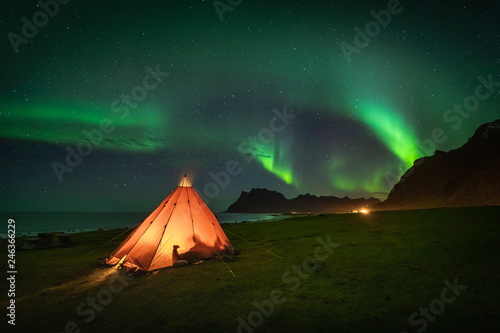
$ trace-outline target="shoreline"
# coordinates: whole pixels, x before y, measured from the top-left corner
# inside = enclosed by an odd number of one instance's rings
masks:
[[[18,228],[15,238],[32,237],[36,236],[40,233],[55,233],[78,234],[88,232],[133,229],[145,219],[138,221],[137,215],[145,215],[146,218],[148,214],[141,212],[129,213],[131,212],[43,212],[45,216],[45,220],[48,221],[53,217],[74,220],[78,226],[73,227],[63,226],[63,222],[59,221],[52,223],[48,222],[42,226],[41,224],[36,227],[34,222],[38,213],[36,212],[2,212],[1,214],[7,216],[16,220]],[[252,222],[266,222],[282,220],[290,217],[290,215],[273,213],[265,214],[257,213],[217,213],[215,216],[221,225],[228,224],[236,224]],[[19,228],[26,220],[23,215],[28,216],[27,220],[29,224],[34,225],[31,230],[19,230]],[[7,233],[0,233],[0,239],[7,239]],[[114,216],[113,220],[109,223],[109,216]],[[89,223],[89,221],[93,220],[98,222]],[[104,223],[111,224],[105,227]],[[137,222],[131,226],[132,221]],[[136,216],[128,216],[132,214]]]

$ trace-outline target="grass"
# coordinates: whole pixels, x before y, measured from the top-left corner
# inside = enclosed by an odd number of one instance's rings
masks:
[[[500,326],[496,320],[500,302],[500,289],[498,281],[500,270],[500,207],[444,209],[410,211],[373,212],[367,215],[355,214],[299,217],[273,222],[231,224],[223,226],[234,247],[242,253],[232,261],[209,260],[197,265],[159,271],[145,277],[128,281],[122,291],[112,294],[111,299],[105,297],[116,271],[98,266],[96,258],[108,256],[126,235],[105,244],[122,231],[115,230],[78,234],[72,247],[17,252],[16,309],[16,332],[65,332],[65,324],[74,320],[82,332],[237,332],[239,318],[259,327],[240,326],[240,332],[260,331],[265,332],[414,332],[425,327],[420,314],[415,320],[422,320],[412,326],[409,322],[409,316],[441,296],[445,279],[453,283],[455,278],[467,288],[432,321],[427,320],[426,332],[496,332]],[[324,261],[310,262],[319,244],[317,237],[339,244]],[[98,311],[90,311],[86,300],[100,295],[106,304]],[[76,309],[82,302],[86,315],[78,315]],[[259,314],[254,301],[265,306]],[[279,304],[268,305],[273,297]],[[317,253],[323,256],[328,253],[321,249]],[[89,324],[90,312],[96,313]],[[6,258],[6,245],[1,249]],[[8,305],[2,300],[1,307]]]

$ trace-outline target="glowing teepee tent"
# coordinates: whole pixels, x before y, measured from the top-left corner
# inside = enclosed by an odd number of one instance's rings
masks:
[[[176,260],[186,260],[190,262],[225,254],[232,254],[234,250],[231,244],[214,215],[193,188],[185,175],[178,187],[130,234],[106,260],[107,264],[114,265],[120,263],[126,268],[137,268],[145,271],[149,271],[173,265]]]

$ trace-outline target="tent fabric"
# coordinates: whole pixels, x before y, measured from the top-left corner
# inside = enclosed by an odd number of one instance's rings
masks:
[[[176,258],[191,262],[203,259],[208,259],[218,255],[233,254],[234,249],[214,215],[193,188],[185,175],[178,187],[119,245],[106,261],[110,265],[122,263],[125,268],[136,268],[146,271],[172,266]]]

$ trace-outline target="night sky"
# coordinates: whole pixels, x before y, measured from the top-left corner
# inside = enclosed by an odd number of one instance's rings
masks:
[[[288,199],[301,193],[385,199],[392,186],[417,158],[463,145],[479,125],[498,118],[500,102],[500,56],[499,1],[445,1],[343,1],[234,1],[217,3],[219,14],[211,1],[74,1],[47,8],[51,15],[36,14],[43,9],[33,1],[3,1],[0,5],[1,44],[0,99],[0,210],[151,211],[176,187],[185,172],[213,210],[224,210],[245,190],[264,188],[281,191]],[[36,35],[30,25],[34,18],[39,26]]]

